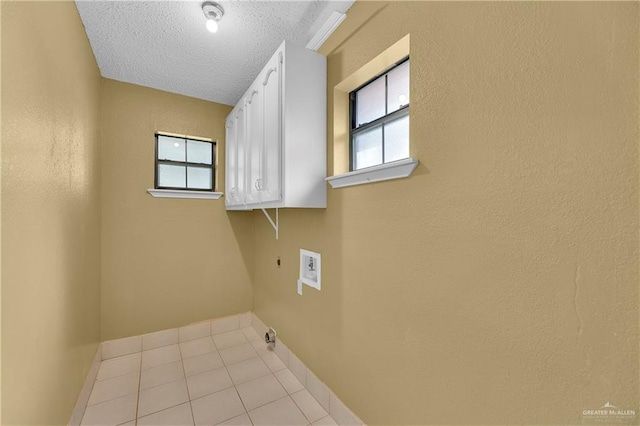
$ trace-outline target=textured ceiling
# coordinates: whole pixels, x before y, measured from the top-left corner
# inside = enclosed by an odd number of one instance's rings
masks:
[[[345,12],[354,1],[219,1],[225,12],[216,34],[207,32],[200,1],[119,1],[77,0],[76,4],[103,77],[230,105],[235,104],[281,42],[286,39],[303,46],[307,44],[333,11]]]

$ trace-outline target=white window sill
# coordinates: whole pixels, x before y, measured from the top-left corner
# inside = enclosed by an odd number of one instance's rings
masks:
[[[333,188],[338,188],[383,181],[409,177],[418,165],[418,160],[411,158],[400,160],[375,166],[338,175],[327,177],[326,180]]]
[[[149,189],[146,191],[154,197],[163,198],[171,198],[194,199],[218,199],[222,197],[223,193],[219,192],[192,191],[188,190],[179,190],[157,189]]]

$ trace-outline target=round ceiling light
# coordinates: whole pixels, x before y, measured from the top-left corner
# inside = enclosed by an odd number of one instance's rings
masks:
[[[206,28],[212,33],[216,32],[218,28],[218,22],[223,17],[224,11],[220,5],[214,2],[207,1],[202,4],[202,9],[205,16],[207,20],[206,24]]]

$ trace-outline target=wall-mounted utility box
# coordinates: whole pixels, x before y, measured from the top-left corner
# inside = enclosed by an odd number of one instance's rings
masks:
[[[300,249],[300,271],[298,283],[298,293],[302,295],[302,284],[305,284],[317,289],[317,290],[321,290],[321,255],[318,253],[310,251],[304,249]]]

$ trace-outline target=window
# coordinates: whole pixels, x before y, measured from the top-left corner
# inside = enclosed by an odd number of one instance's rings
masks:
[[[350,93],[350,167],[351,171],[404,159],[409,157],[409,58],[406,58],[359,88]]]
[[[215,187],[215,142],[162,134],[156,134],[155,189],[171,189],[199,191],[213,191]]]

